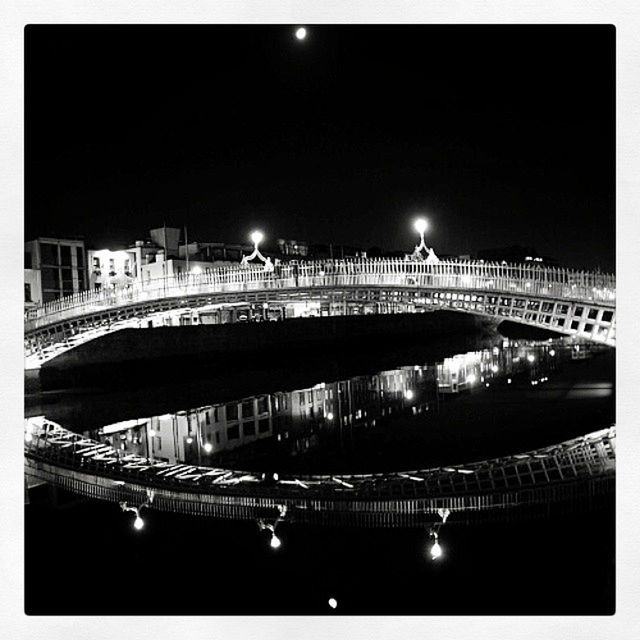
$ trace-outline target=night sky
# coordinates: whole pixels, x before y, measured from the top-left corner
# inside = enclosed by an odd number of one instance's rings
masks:
[[[420,212],[432,222],[426,242],[440,254],[463,254],[515,244],[530,246],[566,265],[615,271],[615,29],[611,26],[310,26],[307,40],[296,41],[293,26],[81,26],[28,26],[25,32],[25,240],[40,235],[83,236],[88,246],[115,248],[145,237],[152,226],[188,226],[190,240],[240,242],[257,226],[272,239],[283,237],[312,242],[411,250],[416,239],[409,223]]]

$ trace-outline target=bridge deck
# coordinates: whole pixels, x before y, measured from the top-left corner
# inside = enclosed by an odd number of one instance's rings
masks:
[[[137,281],[126,288],[81,293],[46,304],[25,321],[25,353],[34,367],[65,350],[137,319],[172,310],[243,303],[286,304],[297,301],[320,301],[328,305],[328,314],[343,314],[355,306],[372,313],[407,312],[443,308],[526,324],[615,346],[615,277],[561,269],[454,262],[431,264],[408,260],[361,260],[350,261],[323,261],[281,266],[271,271],[253,265],[213,269],[200,274],[186,274],[145,282]]]

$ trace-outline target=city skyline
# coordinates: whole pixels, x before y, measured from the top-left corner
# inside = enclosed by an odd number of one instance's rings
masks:
[[[35,26],[25,29],[26,237],[81,235],[99,246],[124,244],[159,225],[187,226],[193,239],[243,242],[254,227],[263,229],[268,239],[284,238],[396,250],[410,249],[416,238],[409,223],[415,215],[423,214],[432,222],[427,243],[441,254],[474,254],[479,250],[516,244],[535,247],[541,255],[561,256],[563,264],[615,271],[614,28],[605,26],[309,26],[306,40],[296,40],[292,25],[246,26]]]

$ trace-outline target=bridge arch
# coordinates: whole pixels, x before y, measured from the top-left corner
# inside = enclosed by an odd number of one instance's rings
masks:
[[[25,321],[25,363],[28,368],[37,368],[60,353],[119,328],[141,326],[143,320],[168,312],[222,308],[237,305],[285,305],[312,301],[324,306],[329,315],[344,315],[355,310],[364,313],[420,312],[445,309],[501,320],[507,320],[615,346],[615,310],[616,292],[614,276],[562,269],[452,261],[430,264],[423,261],[400,259],[355,259],[318,261],[281,265],[272,270],[246,265],[213,269],[200,274],[184,274],[143,282],[139,281],[117,290],[84,292],[46,304]]]

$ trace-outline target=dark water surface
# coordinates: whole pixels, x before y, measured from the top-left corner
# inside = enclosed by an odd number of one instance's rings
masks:
[[[203,380],[199,385],[177,385],[108,393],[62,394],[32,403],[27,414],[41,413],[59,424],[115,446],[124,454],[133,453],[165,461],[260,471],[263,467],[291,473],[360,473],[421,468],[477,461],[554,444],[613,424],[615,359],[613,349],[565,344],[561,341],[538,343],[504,340],[497,345],[456,353],[435,362],[417,360],[418,354],[404,366],[349,376],[348,365],[325,366],[323,370],[302,367],[264,372],[245,371],[240,375]]]
[[[440,538],[446,555],[436,563],[427,557],[427,532],[421,529],[327,529],[284,523],[279,533],[284,545],[274,552],[252,522],[231,522],[148,511],[144,531],[136,532],[117,505],[88,501],[42,487],[31,491],[32,503],[26,507],[26,609],[32,614],[289,614],[612,614],[614,607],[614,559],[615,517],[612,503],[599,502],[588,513],[550,507],[543,517],[443,527]],[[415,469],[476,461],[543,447],[614,424],[615,351],[558,341],[533,342],[501,339],[448,345],[448,355],[435,360],[417,348],[382,354],[377,367],[375,353],[359,362],[348,358],[249,369],[187,382],[168,376],[168,384],[115,390],[37,394],[27,398],[27,416],[40,415],[128,452],[165,460],[252,470],[276,470],[282,473],[349,473]],[[339,601],[335,611],[326,604],[332,596]],[[73,549],[83,549],[81,562]]]

